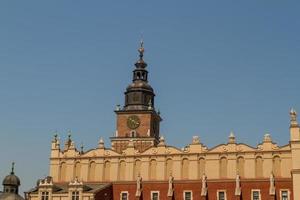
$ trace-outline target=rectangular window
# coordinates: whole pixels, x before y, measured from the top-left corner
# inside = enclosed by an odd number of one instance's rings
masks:
[[[73,191],[72,194],[72,200],[79,200],[79,191]]]
[[[41,198],[42,196],[41,200],[48,200],[49,198],[49,192],[42,192],[42,194]]]
[[[128,192],[121,192],[121,200],[128,200]]]
[[[286,190],[282,190],[281,193],[281,200],[289,200],[289,198],[288,191]]]
[[[218,200],[226,200],[225,195],[225,191],[219,191],[218,194]]]
[[[151,200],[159,200],[159,192],[155,191],[152,192],[151,190]]]
[[[184,194],[184,200],[192,200],[192,192],[190,191],[185,191]]]
[[[260,191],[256,190],[252,191],[252,200],[260,200]]]

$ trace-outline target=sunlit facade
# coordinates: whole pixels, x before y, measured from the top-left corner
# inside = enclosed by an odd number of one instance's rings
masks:
[[[300,200],[300,134],[296,111],[290,110],[290,139],[285,146],[278,146],[271,138],[270,134],[265,134],[257,147],[253,147],[243,143],[237,143],[233,132],[229,134],[228,141],[212,148],[206,147],[200,140],[198,136],[191,137],[191,143],[182,149],[169,145],[160,134],[160,123],[162,119],[159,112],[155,108],[155,92],[148,82],[148,76],[147,65],[143,58],[144,54],[143,44],[141,44],[139,58],[135,65],[132,82],[126,89],[124,106],[117,106],[115,110],[116,116],[116,133],[111,139],[110,147],[106,146],[101,138],[95,148],[85,151],[77,148],[70,135],[63,145],[56,135],[51,144],[50,169],[49,176],[38,181],[37,186],[26,194],[26,198],[33,200],[103,200],[107,199],[120,200],[131,200],[135,199],[152,200],[164,199],[193,200],[230,200],[234,199],[245,200]]]

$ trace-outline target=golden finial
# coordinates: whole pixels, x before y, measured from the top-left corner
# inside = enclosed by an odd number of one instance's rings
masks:
[[[143,57],[144,49],[144,44],[143,39],[141,39],[140,44],[140,48],[138,50],[140,54],[140,59],[144,58]]]

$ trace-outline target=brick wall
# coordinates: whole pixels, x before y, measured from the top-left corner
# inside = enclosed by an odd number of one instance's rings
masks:
[[[262,179],[260,180],[241,180],[241,184],[242,192],[241,196],[235,196],[235,180],[209,180],[207,184],[208,188],[208,194],[206,198],[201,197],[201,189],[202,185],[201,181],[174,181],[174,195],[173,200],[183,200],[183,195],[184,191],[192,191],[193,200],[217,200],[217,194],[218,190],[222,190],[226,191],[227,200],[251,200],[251,192],[254,188],[260,190],[262,200],[280,200],[280,189],[285,189],[289,190],[290,194],[290,199],[293,199],[292,188],[292,179],[276,179],[275,181],[276,193],[275,197],[269,195],[269,179]],[[148,181],[142,183],[142,196],[139,200],[150,200],[151,195],[151,191],[159,191],[160,196],[160,200],[167,200],[168,185],[167,181],[163,182]],[[112,188],[113,200],[120,200],[120,193],[123,191],[127,191],[129,194],[129,200],[136,200],[135,194],[136,190],[136,182],[119,182],[113,184]]]

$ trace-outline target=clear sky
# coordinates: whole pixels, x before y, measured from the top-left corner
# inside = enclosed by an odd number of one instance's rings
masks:
[[[199,135],[201,141],[210,148],[218,144],[226,142],[230,131],[234,131],[238,142],[242,142],[254,146],[261,142],[265,133],[270,133],[274,141],[281,145],[287,144],[289,140],[289,110],[292,106],[300,111],[299,77],[300,73],[300,4],[296,1],[148,1],[72,1],[68,0],[34,1],[23,1],[8,0],[0,2],[0,171],[1,180],[9,173],[11,162],[16,161],[16,172],[22,180],[22,191],[27,190],[34,186],[38,178],[48,175],[50,144],[55,130],[59,131],[60,138],[64,141],[67,136],[67,130],[71,128],[73,137],[78,147],[82,141],[86,149],[95,148],[100,137],[104,138],[106,146],[110,147],[109,138],[115,131],[115,115],[113,111],[116,104],[123,104],[125,87],[131,82],[133,66],[138,57],[137,49],[142,34],[145,42],[145,59],[148,64],[150,82],[156,93],[156,108],[160,109],[164,120],[161,126],[161,133],[165,136],[167,143],[181,148],[190,143],[193,135]]]

